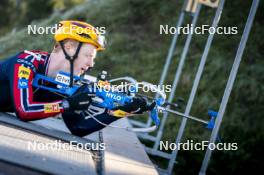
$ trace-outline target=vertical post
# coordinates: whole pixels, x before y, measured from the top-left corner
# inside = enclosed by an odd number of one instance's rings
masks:
[[[96,174],[97,173],[99,175],[104,175],[105,173],[105,167],[103,166],[105,166],[104,162],[105,164],[104,160],[105,162],[104,157],[104,150],[100,150],[100,148],[98,151],[93,154],[93,159],[95,163]],[[98,143],[103,143],[103,132],[102,130],[98,132]]]
[[[196,93],[205,64],[213,38],[214,38],[214,34],[209,34],[203,54],[200,62],[198,70],[196,74],[193,86],[191,91],[185,111],[184,115],[189,115]],[[220,19],[224,4],[225,0],[221,0],[219,5],[217,9],[215,17],[214,16],[212,27],[216,28]],[[180,142],[182,138],[185,127],[187,122],[187,118],[183,118],[180,126],[176,141],[177,146]],[[176,160],[178,152],[178,150],[177,149],[172,152],[172,156],[169,162],[169,164],[167,170],[170,174],[172,172],[175,160]]]
[[[213,129],[210,140],[210,143],[214,143],[216,140],[217,136],[222,120],[227,104],[236,76],[242,57],[244,50],[249,34],[257,9],[259,2],[259,0],[253,0],[253,1],[249,14],[239,45],[232,68],[224,93],[218,114],[218,115],[216,119],[215,127]],[[208,147],[200,170],[199,175],[205,175],[212,152]]]
[[[177,43],[178,37],[179,36],[178,32],[176,32],[173,37],[169,50],[163,70],[159,83],[160,86],[163,85],[164,82],[167,75],[168,69],[171,62],[171,60],[173,56],[174,51]],[[183,25],[182,24],[184,19],[185,14],[185,10],[184,10],[187,4],[187,1],[189,0],[185,0],[178,20],[177,27],[178,28]],[[151,123],[152,122],[151,117],[149,117],[147,123],[147,127],[150,127]],[[157,93],[156,95],[158,95]]]
[[[179,65],[176,72],[175,73],[174,81],[173,82],[173,86],[169,97],[168,102],[172,102],[175,95],[177,86],[180,78],[185,61],[187,54],[189,50],[190,44],[192,39],[193,33],[189,33],[184,46],[183,52],[182,52],[180,60]],[[162,118],[161,123],[158,130],[155,142],[153,149],[157,150],[159,145],[160,140],[162,136],[165,124],[166,121],[169,114],[170,113],[164,113]],[[198,5],[197,9],[194,15],[192,22],[192,26],[195,27],[198,19],[201,7],[202,6]]]

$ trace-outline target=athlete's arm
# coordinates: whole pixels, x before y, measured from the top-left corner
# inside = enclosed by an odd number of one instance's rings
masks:
[[[63,119],[66,125],[71,132],[73,134],[82,137],[99,130],[105,127],[105,125],[100,124],[98,121],[108,125],[109,124],[119,119],[120,118],[109,115],[106,111],[103,113],[92,117],[88,116],[84,116],[80,113],[72,111],[67,111],[62,114]],[[96,120],[94,119],[95,117],[96,119]]]
[[[32,82],[38,66],[41,60],[38,60],[32,57],[26,58],[18,58],[14,66],[13,74],[11,74],[13,81],[10,81],[10,85],[11,91],[13,98],[15,110],[17,115],[21,120],[28,121],[32,120],[41,119],[54,116],[64,111],[61,100],[48,103],[46,102],[39,102],[33,100],[33,91]]]

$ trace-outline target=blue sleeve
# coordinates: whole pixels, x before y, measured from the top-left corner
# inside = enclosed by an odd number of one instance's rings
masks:
[[[82,137],[92,133],[101,129],[105,127],[105,126],[99,123],[92,118],[86,118],[86,117],[74,112],[64,112],[62,115],[64,121],[66,125],[71,132],[73,134]],[[105,113],[95,116],[94,117],[101,122],[107,124],[109,124],[119,119],[120,118],[112,116],[108,114],[106,113],[108,112],[103,112]]]

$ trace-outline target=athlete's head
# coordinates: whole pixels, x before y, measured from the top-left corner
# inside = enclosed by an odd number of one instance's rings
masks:
[[[95,58],[97,53],[96,47],[94,45],[86,43],[83,43],[81,47],[77,57],[74,62],[74,75],[78,75],[82,74],[89,68],[93,67]],[[58,43],[57,43],[54,48],[53,52],[51,53],[55,53],[57,56],[53,62],[57,62],[60,66],[59,70],[57,71],[61,71],[70,72],[70,62],[66,59],[62,49],[62,46]],[[66,52],[69,56],[73,56],[78,48],[79,42],[76,41],[71,39],[68,39],[63,41],[63,46]]]
[[[105,48],[105,43],[104,36],[101,35],[96,28],[89,24],[84,22],[76,21],[62,21],[59,23],[59,27],[54,36],[56,43],[53,51],[51,55],[52,59],[50,64],[54,64],[58,66],[50,65],[51,69],[61,69],[59,71],[65,71],[70,72],[71,60],[75,60],[73,65],[72,63],[74,75],[79,75],[83,73],[89,68],[93,67],[97,51],[104,50]]]

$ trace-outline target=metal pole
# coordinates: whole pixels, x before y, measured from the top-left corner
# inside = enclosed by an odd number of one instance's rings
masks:
[[[259,0],[253,0],[253,1],[249,14],[239,45],[236,55],[229,78],[226,86],[220,107],[217,118],[216,119],[215,127],[213,129],[210,140],[210,143],[215,143],[217,136],[222,120],[227,104],[236,76],[242,57],[244,50],[249,34],[258,6],[259,2]],[[212,152],[208,147],[200,170],[199,175],[205,175]]]
[[[215,34],[210,34],[207,40],[206,44],[200,63],[194,82],[191,92],[185,111],[185,115],[189,115],[193,102],[199,83],[205,64],[214,35]],[[213,21],[212,27],[216,28],[218,24],[222,11],[224,4],[224,0],[221,0],[216,12],[216,14]],[[179,144],[182,138],[185,127],[187,122],[187,118],[183,118],[179,129],[179,132],[176,139],[176,145]],[[175,160],[176,160],[178,152],[178,150],[177,149],[172,152],[172,158],[170,159],[167,171],[170,173],[172,172]]]
[[[166,62],[164,66],[163,70],[159,83],[159,85],[163,85],[165,78],[167,75],[168,69],[171,62],[171,60],[173,56],[174,51],[177,43],[178,37],[179,36],[178,32],[176,32],[173,37],[166,60]],[[182,24],[184,19],[185,13],[185,8],[187,4],[187,1],[189,0],[185,0],[178,20],[177,27],[178,28],[183,25]],[[151,121],[152,123],[151,117],[149,117],[147,123],[147,127],[151,126]]]
[[[190,45],[192,39],[193,33],[190,32],[186,40],[185,44],[180,60],[179,65],[176,72],[175,73],[175,77],[173,82],[173,86],[168,100],[169,103],[173,103],[172,102],[175,95],[177,86],[180,78],[185,61]],[[165,123],[169,114],[168,113],[164,113],[157,134],[154,146],[153,145],[153,149],[157,150],[159,145],[160,140],[162,136],[165,125]],[[201,7],[199,4],[195,13],[192,21],[193,27],[195,27],[198,19]]]
[[[104,150],[100,150],[99,148],[98,153],[97,161],[98,161],[96,166],[97,174],[100,175],[104,175],[105,173],[105,161],[104,154]],[[104,142],[103,137],[103,132],[102,130],[98,132],[98,138],[100,143],[103,143]]]

